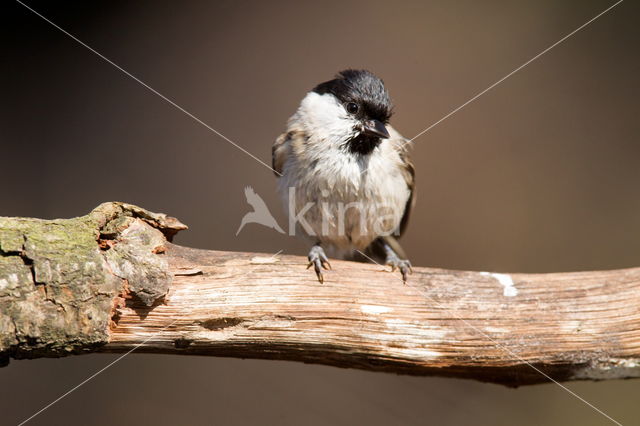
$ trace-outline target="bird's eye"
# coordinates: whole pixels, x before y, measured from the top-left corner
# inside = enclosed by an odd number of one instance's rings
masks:
[[[356,114],[359,110],[359,106],[358,104],[353,102],[350,102],[346,104],[346,109],[348,113],[352,114]]]

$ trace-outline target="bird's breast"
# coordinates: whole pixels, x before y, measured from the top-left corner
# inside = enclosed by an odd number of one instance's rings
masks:
[[[346,252],[356,249],[364,250],[378,236],[390,234],[397,230],[410,194],[406,184],[396,163],[381,156],[370,155],[365,161],[354,156],[336,155],[325,157],[321,155],[314,158],[292,157],[285,166],[283,175],[279,180],[279,187],[291,225],[293,219],[295,230],[336,249],[337,252]]]

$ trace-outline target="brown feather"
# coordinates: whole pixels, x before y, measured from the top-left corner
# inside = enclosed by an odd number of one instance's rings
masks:
[[[282,134],[277,138],[272,147],[272,166],[275,175],[279,177],[283,173],[283,168],[287,154],[287,146],[286,142],[291,138],[291,132],[287,132]]]
[[[409,150],[412,146],[410,141],[402,136],[394,129],[391,133],[393,137],[389,140],[395,147],[399,155],[402,162],[401,171],[409,189],[410,195],[405,206],[404,212],[399,227],[399,236],[403,235],[408,223],[411,211],[415,203],[416,198],[415,185],[415,169],[409,155]]]

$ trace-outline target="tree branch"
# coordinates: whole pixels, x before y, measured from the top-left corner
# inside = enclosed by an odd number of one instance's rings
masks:
[[[20,218],[0,218],[0,354],[7,363],[9,358],[30,358],[88,352],[126,352],[133,348],[142,352],[280,359],[407,374],[463,377],[515,386],[557,380],[629,378],[640,376],[640,268],[610,271],[542,274],[496,274],[415,268],[407,284],[377,265],[335,261],[320,285],[302,257],[198,250],[170,244],[167,240],[186,226],[174,219],[123,203],[105,203],[85,217],[50,221]]]

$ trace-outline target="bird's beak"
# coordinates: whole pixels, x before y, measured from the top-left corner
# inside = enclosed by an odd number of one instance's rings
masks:
[[[371,120],[363,123],[363,133],[370,136],[374,136],[386,139],[390,138],[390,135],[384,124],[378,120]]]

